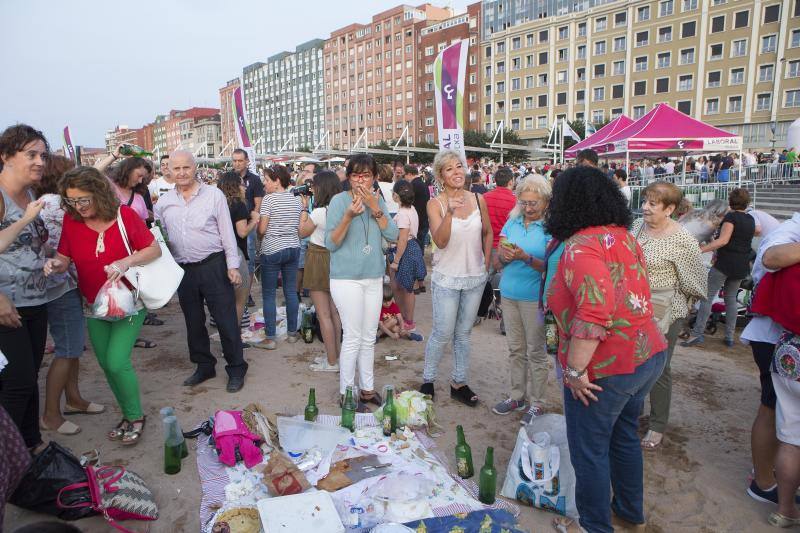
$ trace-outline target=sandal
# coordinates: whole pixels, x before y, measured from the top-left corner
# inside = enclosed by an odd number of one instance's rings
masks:
[[[476,394],[471,390],[469,386],[466,384],[458,388],[456,388],[451,385],[450,388],[450,394],[451,398],[453,398],[466,405],[472,407],[476,406],[478,402],[478,398]]]
[[[435,396],[435,391],[433,382],[426,382],[422,384],[419,390],[422,394],[430,396],[432,401]]]
[[[124,445],[132,445],[137,443],[141,438],[146,422],[146,418],[144,415],[141,419],[130,421],[127,429],[122,436],[121,443]],[[141,424],[138,429],[134,426],[137,424]]]
[[[378,392],[373,392],[372,396],[366,397],[368,396],[360,395],[360,402],[366,404],[371,403],[377,406],[384,405],[381,397]]]
[[[134,347],[140,348],[144,348],[148,349],[153,348],[157,346],[154,342],[149,340],[138,338],[137,337],[136,343],[135,341]]]
[[[648,430],[644,437],[641,441],[641,446],[643,450],[649,451],[653,451],[657,449],[662,445],[664,436],[663,434],[656,432],[652,430]]]
[[[148,313],[142,325],[149,326],[162,326],[165,322],[157,317],[154,313]]]
[[[72,406],[66,403],[63,411],[63,415],[68,416],[68,415],[85,414],[99,414],[105,412],[105,406],[91,402],[90,401],[85,409],[80,409]]]
[[[39,428],[48,431],[54,431],[62,435],[75,435],[81,432],[81,428],[77,425],[72,422],[68,421],[64,421],[61,425],[56,428],[54,427],[50,427],[45,423],[44,418],[40,418],[39,423]]]
[[[785,516],[777,512],[771,512],[768,518],[768,521],[772,526],[780,528],[787,528],[800,526],[800,518],[793,518]]]
[[[129,426],[129,422],[125,419],[122,419],[116,427],[107,434],[107,438],[112,441],[118,441],[122,439]]]

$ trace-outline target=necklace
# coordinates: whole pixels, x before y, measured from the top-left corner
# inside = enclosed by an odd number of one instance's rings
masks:
[[[369,225],[366,221],[365,223],[362,215],[358,218],[361,220],[364,231],[365,237],[365,245],[362,249],[362,253],[365,255],[369,255],[373,249],[369,243]]]
[[[105,252],[104,239],[105,230],[101,232],[98,235],[96,243],[95,256],[98,257],[100,256],[98,255]]]

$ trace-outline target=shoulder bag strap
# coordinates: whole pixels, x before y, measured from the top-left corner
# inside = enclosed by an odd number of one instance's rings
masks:
[[[117,223],[123,242],[128,253],[129,256],[133,254],[129,241],[124,223],[121,214],[121,207],[117,214]]]
[[[1,223],[4,218],[5,214],[5,206],[4,195],[1,191],[0,194],[0,221]]]

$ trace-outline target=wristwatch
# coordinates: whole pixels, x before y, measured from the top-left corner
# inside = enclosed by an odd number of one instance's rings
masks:
[[[381,211],[380,210],[372,213],[373,218],[377,220],[378,219],[382,218],[384,215],[383,211]]]
[[[564,369],[565,374],[570,378],[575,379],[579,379],[583,377],[586,373],[586,367],[582,370],[578,370],[573,368],[567,364]]]

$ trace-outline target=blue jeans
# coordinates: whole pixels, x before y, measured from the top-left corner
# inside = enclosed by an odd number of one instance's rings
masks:
[[[432,331],[426,346],[423,378],[425,382],[434,382],[437,376],[438,366],[444,350],[448,343],[453,342],[454,362],[452,376],[453,383],[462,384],[467,383],[470,352],[470,334],[476,318],[485,283],[468,290],[456,290],[443,287],[432,282],[432,294],[433,320]]]
[[[257,240],[256,231],[252,231],[247,237],[248,262],[248,269],[250,274],[252,275],[255,269],[255,263],[257,254],[256,251],[256,242]]]
[[[595,381],[603,390],[597,393],[598,401],[585,406],[573,397],[569,388],[564,387],[564,410],[571,461],[576,475],[576,504],[580,517],[580,525],[591,533],[600,532],[614,532],[611,523],[611,509],[619,517],[632,523],[640,524],[645,522],[643,506],[643,469],[642,452],[637,432],[639,415],[645,398],[661,374],[666,360],[666,350],[656,354],[639,366],[633,374],[609,376]],[[612,501],[611,494],[612,487],[614,495]]]
[[[269,255],[261,255],[261,272],[263,307],[267,339],[274,339],[276,334],[276,295],[279,272],[282,279],[283,291],[286,303],[287,333],[296,333],[298,328],[297,319],[299,304],[298,296],[296,291],[299,253],[299,248],[288,248]]]

